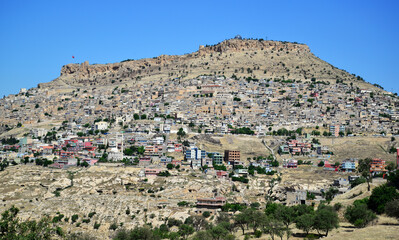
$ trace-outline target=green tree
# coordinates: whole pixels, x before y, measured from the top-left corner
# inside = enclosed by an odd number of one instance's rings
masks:
[[[137,150],[137,153],[141,155],[145,152],[145,150],[144,146],[140,146]]]
[[[174,226],[178,226],[178,227],[184,223],[180,220],[175,219],[173,218],[169,218],[167,224],[169,228]]]
[[[370,183],[372,180],[371,171],[370,173],[371,161],[373,161],[369,158],[365,158],[367,159],[363,159],[359,160],[358,168],[358,172],[362,175],[362,177],[366,179],[368,186],[368,191],[370,191]]]
[[[82,132],[77,132],[78,137],[83,137],[84,135],[84,133]]]
[[[314,227],[320,234],[320,231],[324,231],[326,233],[325,236],[328,236],[328,232],[335,228],[339,228],[339,221],[337,212],[330,206],[325,206],[321,205],[317,210],[315,213],[315,222]]]
[[[179,228],[179,233],[182,237],[183,239],[187,239],[188,236],[194,233],[194,228],[191,226],[186,224],[182,224]]]
[[[88,162],[84,161],[79,165],[83,167],[88,167],[89,166]]]
[[[153,233],[153,232],[149,227],[145,226],[146,227],[137,227],[131,230],[127,230],[123,229],[118,230],[114,238],[114,240],[160,240],[161,238]]]
[[[124,155],[131,156],[135,153],[134,152],[131,148],[128,148],[124,149],[123,153],[124,151]]]
[[[324,193],[325,199],[329,202],[333,199],[336,194],[338,194],[338,192],[339,192],[337,188],[331,187],[327,190],[328,191]]]
[[[186,133],[183,129],[184,128],[180,128],[177,133],[178,136],[183,137],[187,134]]]
[[[396,170],[395,169],[395,163],[391,162],[389,162],[387,166],[387,170],[390,171]],[[396,149],[395,150],[396,152]]]
[[[277,236],[281,238],[282,240],[286,229],[285,228],[284,224],[280,221],[270,216],[265,218],[264,222],[262,222],[262,227],[264,232],[270,234],[272,240],[274,240],[276,235]]]
[[[294,221],[295,217],[295,212],[293,208],[281,204],[280,203],[274,212],[273,215],[276,219],[280,221],[288,228],[290,224]]]
[[[386,184],[384,184],[380,186],[373,189],[372,193],[367,204],[368,208],[379,214],[385,213],[384,212],[386,203],[387,203],[395,199],[399,198],[399,194],[394,187],[389,186]]]
[[[387,178],[388,182],[388,186],[391,186],[397,188],[395,189],[399,189],[399,170],[394,170],[396,171],[393,171],[389,173]]]
[[[302,205],[296,205],[291,207],[293,208],[295,213],[295,217],[297,217],[301,216],[305,214],[309,214],[314,213],[314,209],[313,206],[309,205],[304,205],[300,204]]]
[[[192,219],[193,223],[192,224],[196,231],[199,231],[208,227],[208,223],[204,217],[202,216],[193,216]]]
[[[57,235],[59,237],[64,236],[63,230],[51,222],[49,217],[43,217],[37,222],[33,220],[24,221],[20,221],[17,216],[19,209],[13,206],[1,214],[0,225],[0,239],[13,239],[17,240],[34,239],[55,239]]]
[[[250,220],[248,215],[243,213],[239,213],[234,216],[234,222],[237,227],[241,228],[243,236],[245,234],[245,230],[246,226],[250,223]]]
[[[224,237],[228,235],[229,231],[225,228],[220,225],[216,225],[218,226],[213,226],[209,231],[211,235],[213,240],[219,240],[224,239]]]
[[[302,215],[298,217],[297,216],[296,223],[296,227],[301,230],[303,230],[307,236],[309,232],[313,227],[315,223],[315,214],[313,213],[310,213]]]
[[[370,222],[376,218],[376,216],[372,211],[368,209],[366,204],[362,203],[355,203],[351,206],[348,206],[346,210],[344,215],[346,219],[356,227],[360,227],[360,228],[364,227]]]
[[[203,240],[212,239],[212,236],[210,232],[208,231],[199,231],[193,236],[192,240]]]
[[[174,165],[170,163],[168,164],[167,165],[167,169],[171,170],[172,169],[174,168]]]

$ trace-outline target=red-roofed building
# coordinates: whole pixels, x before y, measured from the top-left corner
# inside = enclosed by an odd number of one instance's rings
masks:
[[[216,174],[218,178],[228,178],[229,175],[227,171],[223,171],[219,170],[221,171],[216,171]]]

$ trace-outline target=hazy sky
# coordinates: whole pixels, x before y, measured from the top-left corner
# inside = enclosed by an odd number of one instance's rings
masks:
[[[110,63],[128,59],[137,59],[157,56],[163,54],[182,54],[196,51],[199,45],[214,44],[233,37],[238,34],[247,38],[262,38],[271,40],[294,41],[307,44],[315,55],[337,67],[359,75],[369,82],[381,84],[388,91],[399,92],[399,85],[397,79],[399,75],[398,59],[399,55],[399,1],[335,1],[265,1],[236,1],[232,0],[226,1],[100,1],[24,1],[0,0],[0,96],[18,93],[20,88],[36,87],[38,83],[50,81],[58,77],[62,66],[71,62]]]

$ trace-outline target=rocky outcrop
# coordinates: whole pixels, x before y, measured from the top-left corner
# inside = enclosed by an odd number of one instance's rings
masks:
[[[75,87],[86,86],[103,86],[123,84],[133,85],[138,81],[153,81],[178,78],[183,79],[193,78],[199,75],[206,75],[218,73],[228,76],[234,75],[246,77],[290,79],[303,80],[314,78],[325,81],[334,81],[338,79],[349,79],[356,81],[355,77],[344,71],[338,69],[319,59],[311,53],[309,47],[304,44],[274,41],[231,39],[211,46],[200,46],[198,51],[180,56],[174,55],[162,55],[157,57],[137,60],[126,60],[119,63],[103,64],[94,64],[90,65],[87,61],[80,64],[68,64],[62,67],[60,77],[51,82],[38,85],[42,87],[58,87],[67,85]]]
[[[309,53],[310,51],[309,46],[302,44],[287,42],[273,41],[253,40],[229,39],[231,40],[226,40],[222,42],[212,46],[200,47],[198,52],[201,54],[208,53],[216,53],[237,52],[254,51],[258,50],[265,51],[297,51]]]

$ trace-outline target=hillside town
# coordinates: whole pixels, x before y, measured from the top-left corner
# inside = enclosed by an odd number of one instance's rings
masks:
[[[136,89],[128,89],[118,86],[112,89],[106,88],[79,88],[63,93],[58,93],[54,90],[35,88],[27,90],[23,88],[18,95],[11,95],[0,100],[0,108],[3,113],[0,120],[4,132],[12,128],[44,122],[65,122],[76,123],[77,127],[89,124],[100,118],[107,119],[133,132],[154,132],[167,133],[173,124],[194,124],[199,132],[225,134],[241,129],[246,129],[261,137],[283,128],[289,130],[321,126],[330,127],[330,132],[320,134],[344,135],[363,134],[399,134],[399,101],[396,95],[357,88],[338,80],[333,84],[312,79],[306,82],[280,79],[225,78],[224,76],[201,76],[195,79],[182,81],[178,80],[143,83],[138,85]]]
[[[53,225],[59,222],[70,233],[89,232],[99,239],[109,238],[122,239],[114,236],[130,229],[150,232],[161,236],[147,239],[187,239],[196,230],[214,235],[192,239],[248,239],[265,233],[273,237],[319,238],[338,227],[339,215],[357,228],[364,228],[378,218],[373,212],[395,217],[395,212],[371,205],[378,189],[390,188],[393,197],[389,200],[396,204],[395,186],[399,172],[399,99],[396,93],[386,92],[378,84],[370,85],[360,77],[335,68],[310,54],[307,46],[302,44],[259,40],[245,40],[237,37],[212,46],[201,46],[198,52],[181,56],[165,56],[135,61],[130,59],[110,65],[69,64],[62,67],[60,78],[0,99],[0,175],[4,182],[0,188],[3,211],[15,205],[23,209],[23,219],[30,219],[31,215],[51,216]],[[255,63],[262,62],[266,57],[274,60],[267,66],[246,63],[246,68],[229,65],[235,54],[238,59],[256,59]],[[194,69],[203,68],[209,72],[209,66],[221,69],[208,74],[202,73],[195,77],[187,77]],[[305,64],[288,61],[293,56],[309,61]],[[208,61],[227,61],[225,69]],[[335,221],[326,227],[319,225],[331,219]],[[383,219],[381,225],[396,221]],[[363,211],[362,216],[355,215],[356,211]],[[225,238],[230,231],[234,236]]]

